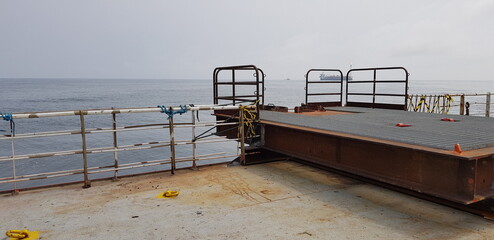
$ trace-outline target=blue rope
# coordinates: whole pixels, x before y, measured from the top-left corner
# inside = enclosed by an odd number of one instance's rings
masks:
[[[15,122],[13,120],[12,113],[0,113],[0,117],[4,118],[3,119],[3,120],[8,121],[10,122],[12,131],[12,135],[15,136]],[[1,131],[6,132],[6,130],[0,130]]]
[[[11,121],[13,120],[12,117],[12,113],[0,113],[0,115],[3,119],[3,120],[7,121]]]
[[[176,111],[171,109],[167,109],[165,105],[158,105],[157,107],[161,108],[161,112],[166,114],[168,115],[168,119],[173,118],[174,115],[179,114],[181,115],[187,112],[188,110],[187,105],[180,105],[181,110],[176,110]]]

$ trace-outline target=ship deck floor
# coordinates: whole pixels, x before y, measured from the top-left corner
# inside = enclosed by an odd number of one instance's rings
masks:
[[[345,136],[389,144],[406,145],[411,148],[421,148],[428,151],[446,154],[457,155],[453,151],[457,143],[465,153],[461,155],[466,158],[490,155],[494,154],[494,118],[452,115],[410,112],[395,110],[377,109],[353,107],[331,107],[325,112],[310,112],[298,114],[267,111],[261,111],[260,117],[262,122],[268,124],[280,124],[290,127],[297,127],[313,129],[339,134],[345,134]],[[441,121],[442,118],[453,118],[456,122]],[[409,124],[409,127],[396,127],[397,123]]]
[[[160,173],[121,179],[115,182],[109,181],[94,181],[91,188],[82,189],[80,185],[72,185],[27,191],[15,196],[8,194],[0,195],[1,230],[18,229],[40,230],[42,239],[494,239],[494,229],[491,223],[480,217],[325,171],[290,161],[281,161],[255,165],[228,167],[224,164],[204,167],[199,170],[178,170],[175,175]],[[156,199],[156,195],[166,190],[179,190],[181,195],[172,199]]]

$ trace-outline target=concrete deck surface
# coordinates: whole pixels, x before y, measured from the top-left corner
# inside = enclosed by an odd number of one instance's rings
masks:
[[[93,182],[90,189],[82,189],[80,185],[75,185],[22,192],[18,196],[0,195],[1,230],[18,229],[40,230],[41,239],[494,239],[494,224],[480,217],[344,177],[294,162],[284,161],[256,165],[228,167],[221,165],[204,167],[197,171],[179,169],[173,177],[169,172],[121,179],[116,182],[107,181]],[[173,199],[156,199],[156,195],[166,190],[179,190],[181,195]]]

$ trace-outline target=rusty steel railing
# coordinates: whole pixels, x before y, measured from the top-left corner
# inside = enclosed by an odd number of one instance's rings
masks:
[[[263,71],[259,68],[254,65],[240,65],[238,66],[233,66],[219,67],[214,69],[213,74],[213,100],[214,104],[219,104],[219,100],[225,101],[229,104],[235,105],[241,103],[253,103],[264,105],[264,89],[265,75]],[[239,71],[253,71],[253,77],[256,79],[253,81],[238,81],[235,74]],[[237,94],[237,86],[248,86],[248,85],[256,87],[253,93],[254,94],[240,95]],[[231,85],[231,95],[219,95],[219,85]],[[219,81],[219,74],[223,71],[231,71],[231,79],[228,81]]]
[[[491,116],[491,106],[494,104],[491,100],[493,93],[488,92],[484,94],[445,94],[437,95],[415,94],[407,96],[408,102],[407,107],[407,111],[424,112],[447,114],[474,115],[489,117]]]
[[[332,106],[341,106],[343,98],[343,84],[344,76],[341,70],[337,69],[309,69],[305,75],[306,80],[305,89],[305,103],[309,105],[310,104],[315,104],[324,105],[325,107]],[[309,81],[309,74],[316,71],[319,72],[335,72],[339,73],[340,80],[327,80],[313,81]],[[340,84],[339,92],[333,91],[335,92],[318,92],[310,93],[309,86],[315,84]],[[334,101],[314,102],[309,102],[309,96],[339,96],[339,101]]]
[[[213,121],[205,122],[198,122],[196,116],[198,111],[224,110],[237,111],[241,117],[246,109],[254,109],[255,105],[240,106],[242,105],[232,106],[202,105],[196,106],[190,105],[185,107],[170,107],[166,109],[170,112],[184,110],[191,112],[191,122],[179,123],[174,123],[173,113],[168,119],[168,123],[138,125],[117,127],[116,114],[138,113],[164,112],[162,108],[158,107],[115,109],[106,109],[48,112],[24,113],[12,113],[12,120],[54,117],[79,116],[80,129],[74,130],[64,130],[23,133],[16,134],[11,120],[10,134],[0,135],[0,141],[11,141],[11,155],[0,156],[0,162],[12,162],[12,177],[0,177],[0,184],[13,183],[13,188],[7,191],[18,191],[15,183],[74,175],[83,175],[83,187],[91,187],[91,181],[90,174],[113,172],[113,179],[118,179],[118,170],[123,170],[161,165],[170,165],[170,170],[173,175],[176,169],[176,163],[183,162],[192,162],[192,168],[196,167],[196,161],[230,158],[239,157],[245,160],[245,142],[239,137],[243,136],[243,118],[236,122]],[[48,152],[44,152],[16,155],[16,140],[31,138],[40,138],[76,135],[81,135],[80,149]],[[16,175],[16,161],[26,161],[42,158],[72,155],[80,155],[83,167],[78,169],[70,169],[42,172],[38,168],[38,172],[21,175]],[[125,145],[118,145],[117,132],[149,130],[169,129],[169,135],[168,140]],[[144,150],[155,148],[170,148],[170,156],[165,159],[137,161],[123,164],[119,162],[118,153],[124,151]],[[240,129],[242,133],[238,133],[239,139],[228,139],[216,136],[211,136],[204,141],[205,137],[197,138],[196,127],[209,127],[213,128],[218,126],[229,126],[233,129]],[[235,154],[230,154],[226,152],[221,152],[200,155],[196,153],[196,146],[200,144],[227,142],[225,141],[236,141],[238,147]],[[112,115],[112,128],[87,128],[85,117],[89,115],[106,115]],[[112,147],[88,147],[88,134],[112,133]],[[89,166],[87,157],[91,154],[113,152],[113,164],[108,166]],[[179,128],[192,128],[192,140],[175,140],[175,130]],[[181,145],[192,145],[192,156],[182,157],[176,157],[175,147]],[[55,185],[66,184],[75,182],[63,182]]]
[[[346,77],[346,106],[362,107],[381,108],[403,110],[407,109],[408,81],[409,74],[407,70],[403,67],[384,67],[380,68],[371,68],[351,69],[347,72]],[[376,93],[376,86],[379,84],[403,84],[404,86],[403,92],[397,93]],[[403,71],[404,75],[404,79],[400,80],[379,80],[376,73],[383,71],[395,71],[393,70]],[[350,92],[349,86],[363,83],[372,83],[373,88],[371,93],[355,92]],[[348,81],[348,76],[355,72],[369,72],[370,70],[373,74],[373,80],[356,80]],[[404,104],[396,104],[379,102],[376,100],[376,96],[381,97],[396,97],[403,98]],[[368,102],[349,100],[349,96],[372,96],[372,101]]]

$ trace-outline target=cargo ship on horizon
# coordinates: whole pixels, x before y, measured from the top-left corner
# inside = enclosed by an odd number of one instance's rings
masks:
[[[337,81],[341,80],[341,75],[327,75],[323,73],[321,73],[319,77],[321,79],[319,80],[326,81],[328,80],[333,81]],[[352,75],[348,76],[348,80],[353,80],[352,76],[350,76]],[[344,79],[345,79],[344,75],[343,78]]]

